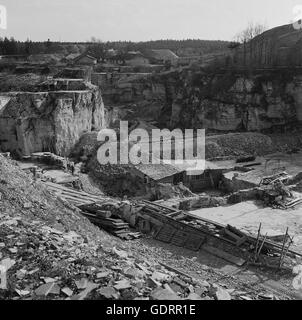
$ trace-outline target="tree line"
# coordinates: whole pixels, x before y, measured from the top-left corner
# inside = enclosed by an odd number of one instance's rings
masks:
[[[62,47],[59,43],[55,43],[48,40],[44,42],[35,42],[28,40],[24,42],[15,40],[13,37],[9,38],[5,37],[6,38],[0,38],[0,55],[27,55],[31,54],[52,53],[59,53],[62,51]]]
[[[177,53],[181,53],[183,50],[190,49],[193,54],[204,54],[222,51],[226,49],[230,42],[224,41],[196,40],[192,39],[182,40],[161,40],[142,42],[121,41],[111,42],[103,42],[93,37],[91,40],[84,43],[79,43],[53,42],[49,40],[42,42],[36,42],[29,40],[24,42],[15,40],[13,37],[9,38],[5,37],[6,38],[0,38],[0,55],[20,55],[41,54],[64,53],[62,54],[77,53],[81,53],[86,50],[91,52],[95,52],[97,56],[102,56],[105,51],[112,49],[122,52],[135,51],[142,51],[152,49],[169,49]]]

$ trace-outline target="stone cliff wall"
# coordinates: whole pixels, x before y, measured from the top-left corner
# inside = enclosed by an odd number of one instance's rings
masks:
[[[121,119],[130,121],[137,118],[145,120],[158,120],[161,115],[161,110],[166,100],[166,93],[164,84],[156,79],[154,79],[150,73],[94,73],[92,76],[92,83],[98,86],[102,91],[102,95],[106,108],[106,115],[108,123],[113,126]]]
[[[112,81],[104,78],[103,73],[101,79],[106,82],[100,86],[104,94],[104,99],[109,110],[107,114],[108,122],[113,123],[121,119],[130,121],[134,119],[142,119],[148,121],[157,122],[158,126],[171,128],[205,128],[214,132],[259,131],[269,131],[273,129],[280,129],[286,125],[291,126],[295,123],[302,120],[302,76],[294,73],[280,71],[276,72],[265,72],[247,76],[237,72],[213,72],[209,73],[187,69],[159,74],[148,75],[140,74],[127,75],[116,74]]]
[[[142,116],[154,112],[155,116],[153,120],[158,121],[161,127],[179,128],[205,128],[217,132],[244,131],[263,131],[292,124],[298,121],[302,121],[302,76],[275,74],[259,74],[251,76],[245,76],[231,73],[217,74],[209,74],[185,70],[185,71],[168,73],[164,75],[157,75],[155,80],[146,79],[144,86],[151,86],[154,81],[161,90],[148,90],[148,99],[145,97],[135,102],[140,108]],[[145,113],[146,108],[149,112]]]
[[[68,155],[72,148],[79,138],[84,132],[106,127],[105,114],[104,106],[100,90],[92,88],[85,90],[69,91],[32,92],[0,93],[0,148],[4,151],[14,152],[20,155],[28,155],[33,152],[46,151],[50,151],[63,156]]]
[[[251,78],[241,77],[237,77],[233,79],[233,84],[227,89],[219,84],[220,78],[214,78],[211,82],[210,88],[216,92],[204,95],[196,93],[193,103],[189,103],[186,107],[181,109],[176,118],[175,115],[175,108],[172,107],[173,120],[177,124],[181,118],[187,118],[191,113],[192,124],[216,131],[262,131],[268,129],[293,123],[297,120],[301,120],[298,115],[301,113],[302,105],[300,100],[301,96],[299,93],[301,89],[299,82],[294,79],[288,81],[283,79],[267,79],[266,77],[256,76]],[[227,82],[230,80],[222,79]]]

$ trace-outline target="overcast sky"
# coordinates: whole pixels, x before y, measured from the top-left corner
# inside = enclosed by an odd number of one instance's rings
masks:
[[[293,9],[294,5],[302,5],[302,0],[83,0],[0,0],[0,5],[5,5],[7,9],[8,27],[6,31],[0,29],[0,36],[13,36],[21,41],[28,38],[32,40],[43,40],[48,39],[66,41],[87,41],[93,36],[104,41],[115,40],[129,40],[133,41],[163,39],[181,39],[190,38],[209,39],[232,40],[235,34],[246,26],[249,21],[266,23],[269,28],[290,23],[294,18]]]

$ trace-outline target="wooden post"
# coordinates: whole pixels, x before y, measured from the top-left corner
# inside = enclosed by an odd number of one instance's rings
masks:
[[[279,261],[279,268],[281,268],[282,258],[283,258],[283,254],[285,247],[286,242],[288,233],[288,229],[290,228],[287,227],[283,242],[282,248]]]
[[[287,248],[285,253],[282,258],[281,263],[279,267],[280,268],[282,268],[282,266],[284,262],[284,260],[292,243],[293,242],[290,242]]]
[[[267,238],[267,234],[268,236],[267,232],[266,234],[263,241],[261,246],[258,252],[258,256],[259,256],[261,252]]]
[[[292,236],[292,238],[288,235],[290,239],[290,241],[286,250],[282,258],[280,263],[279,268],[282,268],[283,262],[284,264],[284,260],[288,252],[290,247],[293,243],[294,236],[293,238]]]
[[[257,251],[259,242],[261,229],[262,225],[262,223],[260,223],[258,231],[257,239],[256,244],[255,250],[254,261],[256,261],[257,255]]]

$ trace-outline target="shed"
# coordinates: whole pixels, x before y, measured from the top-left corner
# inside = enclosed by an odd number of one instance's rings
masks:
[[[184,181],[184,170],[175,167],[175,166],[167,164],[140,164],[132,167],[132,173],[142,178],[143,178],[146,183],[153,181],[160,183],[164,183],[177,184]]]
[[[175,53],[168,49],[159,49],[157,50],[148,50],[144,52],[144,56],[148,58],[154,63],[170,63],[173,65],[175,65],[179,59],[179,58]]]
[[[150,63],[149,59],[144,56],[141,52],[137,51],[138,52],[130,51],[125,56],[125,61],[127,65],[134,66],[134,67],[136,66],[149,65]]]
[[[96,65],[97,63],[97,58],[94,57],[88,54],[82,54],[79,56],[72,60],[74,64],[85,65]]]

